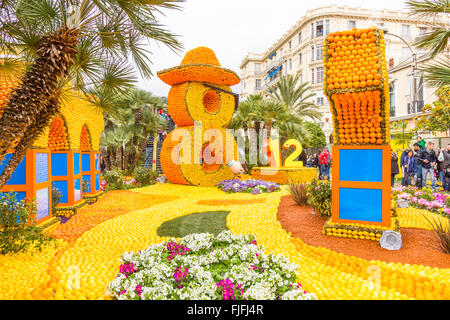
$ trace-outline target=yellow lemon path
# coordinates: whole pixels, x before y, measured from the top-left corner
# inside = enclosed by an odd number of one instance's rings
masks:
[[[42,253],[34,252],[34,256],[18,255],[0,256],[0,299],[109,299],[105,288],[118,272],[122,253],[129,251],[137,251],[168,239],[157,236],[156,230],[163,222],[196,212],[223,210],[231,211],[227,218],[227,227],[235,234],[253,233],[257,238],[259,244],[263,244],[267,253],[281,254],[300,265],[298,280],[306,291],[315,293],[319,299],[450,299],[450,269],[441,269],[415,265],[369,261],[339,253],[325,248],[306,245],[299,239],[294,239],[283,229],[277,219],[277,210],[282,196],[289,194],[285,187],[279,192],[258,195],[242,194],[228,194],[216,188],[206,188],[164,184],[159,184],[132,191],[144,197],[148,195],[148,207],[110,217],[89,228],[70,243],[59,239],[57,247],[47,247]],[[399,211],[400,226],[423,228],[426,224],[420,219],[417,210],[403,210]],[[96,204],[99,208],[120,205],[130,194],[118,193],[113,197],[104,197]],[[95,210],[89,207],[89,215],[95,215]],[[163,204],[151,199],[167,200]],[[70,219],[67,224],[76,223]],[[78,215],[84,215],[81,209]],[[13,278],[12,273],[17,273]]]

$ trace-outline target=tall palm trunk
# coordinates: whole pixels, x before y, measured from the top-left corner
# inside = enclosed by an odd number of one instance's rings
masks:
[[[14,90],[10,96],[9,101],[0,118],[0,161],[2,161],[8,150],[12,148],[14,141],[22,138],[30,126],[34,124],[49,98],[56,93],[59,80],[67,75],[74,62],[74,58],[77,52],[76,46],[78,42],[78,29],[59,28],[54,34],[47,36],[42,36],[39,42],[36,52],[36,57],[21,81],[20,86]]]
[[[15,152],[0,176],[0,191],[2,188],[11,177],[17,167],[26,155],[27,151],[33,144],[36,139],[49,124],[53,117],[53,115],[58,113],[60,108],[58,97],[51,97],[45,105],[45,106],[41,111],[38,116],[36,120],[32,125],[28,127],[23,136],[15,148]]]
[[[119,147],[118,148],[116,152],[116,167],[121,170],[123,169],[123,164],[122,166],[123,160],[122,152],[122,148],[121,146]]]
[[[147,146],[147,139],[143,139],[143,140],[139,146],[133,162],[133,169],[136,168],[137,165],[140,158],[145,151],[145,150]]]

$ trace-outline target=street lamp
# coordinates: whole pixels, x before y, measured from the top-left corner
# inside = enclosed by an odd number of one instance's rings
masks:
[[[416,117],[417,115],[417,109],[415,105],[417,101],[417,86],[416,77],[418,76],[417,69],[417,57],[416,53],[411,46],[408,41],[397,35],[389,32],[387,29],[383,29],[383,32],[387,35],[389,35],[395,37],[399,39],[406,44],[410,51],[411,51],[412,57],[412,72],[413,78],[414,90],[412,99],[411,103],[414,109],[414,113]],[[417,102],[417,106],[418,108],[418,104]]]

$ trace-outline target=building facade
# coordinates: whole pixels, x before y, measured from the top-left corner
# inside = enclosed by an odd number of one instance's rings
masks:
[[[409,16],[407,12],[369,9],[359,7],[353,8],[346,6],[332,5],[310,10],[288,31],[276,42],[263,53],[248,53],[241,63],[241,100],[245,99],[252,94],[259,94],[268,95],[282,76],[289,74],[298,74],[301,82],[310,82],[311,90],[315,95],[311,100],[319,106],[321,114],[320,124],[327,138],[331,135],[333,129],[329,104],[323,93],[323,79],[324,75],[322,46],[325,38],[331,32],[356,28],[367,28],[373,25],[385,31],[386,50],[391,88],[391,116],[393,120],[408,116],[412,118],[420,112],[424,104],[431,103],[435,100],[434,89],[425,86],[419,74],[412,76],[412,58],[413,54],[409,46],[420,35],[431,30],[432,26],[428,23]],[[419,65],[430,60],[424,53],[416,50],[415,54]],[[445,54],[448,60],[448,52]]]

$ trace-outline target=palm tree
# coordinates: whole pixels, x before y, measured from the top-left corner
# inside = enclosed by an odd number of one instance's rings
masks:
[[[428,50],[430,54],[431,58],[435,58],[436,62],[427,64],[420,70],[424,71],[424,80],[430,85],[439,88],[445,85],[450,85],[450,66],[448,62],[448,58],[437,58],[436,57],[447,49],[448,43],[450,36],[450,30],[448,26],[448,16],[450,12],[450,0],[410,0],[405,3],[411,15],[422,19],[426,19],[435,26],[431,31],[424,34],[417,39],[414,44],[418,48]]]
[[[298,115],[303,118],[307,117],[318,120],[321,118],[322,114],[317,110],[318,106],[312,102],[307,101],[316,95],[313,93],[306,94],[311,88],[308,81],[299,85],[299,74],[294,76],[290,74],[282,77],[271,94],[272,98],[286,106],[289,111]]]
[[[184,0],[130,0],[126,1],[112,0],[103,1],[93,0],[0,0],[0,43],[3,54],[8,53],[0,65],[0,75],[4,77],[20,77],[20,83],[10,96],[7,104],[0,118],[0,161],[2,161],[9,149],[16,148],[17,158],[21,160],[31,145],[37,129],[42,129],[59,110],[58,106],[53,107],[49,101],[56,101],[59,105],[59,88],[69,84],[73,88],[88,93],[94,91],[103,97],[88,97],[93,102],[103,109],[112,109],[113,105],[107,103],[136,80],[133,64],[145,78],[151,76],[149,53],[145,47],[146,41],[153,40],[164,44],[176,52],[182,47],[174,35],[162,28],[158,22],[155,14],[166,8],[179,9],[176,3]],[[16,169],[13,163],[8,170],[4,170],[0,184],[0,189]]]
[[[154,96],[149,92],[136,88],[128,90],[116,103],[117,107],[115,114],[107,118],[104,132],[101,138],[102,150],[117,150],[115,163],[119,168],[130,172],[134,170],[146,148],[148,137],[157,133],[163,128],[166,123],[158,114],[158,110],[164,110],[166,107],[162,98]],[[121,139],[114,137],[118,133]]]

